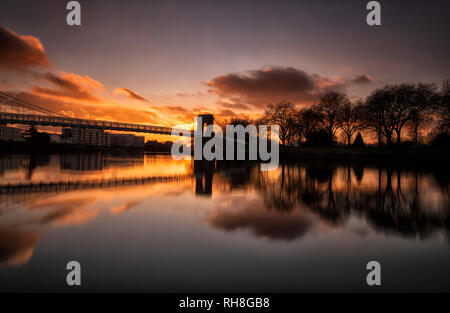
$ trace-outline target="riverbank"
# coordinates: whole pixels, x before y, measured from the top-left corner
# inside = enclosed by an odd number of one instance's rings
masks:
[[[363,147],[359,148],[351,147],[339,147],[336,146],[332,147],[280,147],[280,160],[294,160],[317,159],[339,161],[355,161],[378,162],[392,162],[411,163],[426,162],[447,163],[450,159],[450,148],[445,149],[441,149],[426,147],[381,147]]]
[[[327,147],[303,147],[280,147],[280,161],[302,161],[311,160],[315,161],[352,162],[401,163],[410,163],[419,164],[425,162],[429,165],[430,164],[450,167],[450,148],[412,147],[359,147],[361,148],[339,146]],[[165,151],[155,151],[143,148],[125,147],[106,147],[84,146],[64,144],[34,144],[23,142],[0,142],[0,153],[13,154],[19,154],[78,153],[110,152],[116,154],[141,153],[159,153],[169,154]]]
[[[24,153],[28,154],[31,153],[35,154],[58,153],[62,154],[66,153],[89,152],[87,153],[96,152],[105,152],[124,153],[153,152],[151,151],[147,151],[143,148],[131,147],[107,147],[89,146],[66,144],[52,144],[46,143],[42,144],[22,142],[12,142],[0,141],[0,153],[16,153],[20,154]]]

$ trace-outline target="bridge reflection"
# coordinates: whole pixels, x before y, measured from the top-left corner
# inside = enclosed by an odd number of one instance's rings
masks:
[[[215,169],[215,161],[195,160],[194,163],[194,174],[196,179],[195,188],[195,193],[198,195],[202,195],[211,196],[212,192],[212,187],[213,177]]]
[[[162,176],[154,177],[145,177],[110,179],[98,179],[62,182],[38,183],[20,184],[10,185],[12,184],[4,185],[0,185],[0,194],[11,194],[32,193],[65,192],[70,191],[103,188],[130,186],[155,183],[164,183],[177,182],[188,179],[193,175],[187,174],[185,175]]]
[[[188,169],[189,174],[140,176],[113,178],[100,177],[73,179],[64,179],[56,181],[38,181],[34,178],[34,172],[40,167],[47,167],[56,162],[58,164],[61,171],[91,172],[101,171],[107,171],[111,168],[139,168],[144,166],[144,153],[139,153],[115,157],[107,153],[87,153],[65,154],[51,157],[47,154],[32,154],[27,156],[23,155],[7,157],[4,156],[0,158],[0,167],[1,171],[0,175],[5,175],[5,171],[16,171],[22,168],[26,170],[25,178],[29,181],[14,183],[0,184],[0,195],[6,195],[40,193],[68,192],[77,190],[98,189],[149,184],[156,183],[170,183],[195,178],[195,193],[198,195],[211,195],[213,178],[216,165],[214,161],[192,161],[190,170]]]

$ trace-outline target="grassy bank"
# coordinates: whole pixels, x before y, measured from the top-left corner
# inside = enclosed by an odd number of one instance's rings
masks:
[[[358,148],[333,146],[335,147],[280,147],[280,155],[281,159],[296,160],[309,159],[337,160],[387,162],[427,162],[448,163],[450,159],[450,148],[446,149],[436,149],[428,147],[394,147],[390,148],[368,147]]]

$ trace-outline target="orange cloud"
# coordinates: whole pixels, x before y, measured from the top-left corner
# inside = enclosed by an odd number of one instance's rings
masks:
[[[100,211],[99,209],[91,209],[86,206],[94,199],[58,199],[39,202],[28,207],[33,210],[37,209],[46,212],[39,220],[41,225],[44,225],[49,223],[56,226],[63,226],[83,224],[97,217]]]
[[[111,208],[110,211],[113,214],[120,214],[131,210],[139,204],[139,201],[130,201],[120,206]]]
[[[16,70],[23,71],[31,67],[51,67],[50,63],[47,58],[45,51],[39,39],[32,36],[21,36],[10,30],[4,27],[0,26],[0,67],[9,70]]]
[[[148,100],[140,96],[135,92],[127,88],[116,88],[113,93],[125,95],[132,99],[144,102],[148,102]]]
[[[4,265],[20,265],[26,263],[31,257],[33,253],[35,247],[41,235],[38,233],[27,231],[21,231],[15,228],[11,227],[5,228],[0,228],[0,267]]]
[[[100,98],[92,93],[96,90],[103,90],[104,86],[99,82],[87,76],[82,76],[71,73],[63,73],[58,76],[52,73],[46,73],[41,76],[58,88],[50,88],[35,86],[31,89],[34,93],[46,96],[57,98],[81,100],[92,102],[101,102]]]

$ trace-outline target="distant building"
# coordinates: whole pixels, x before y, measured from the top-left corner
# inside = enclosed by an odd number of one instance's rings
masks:
[[[136,136],[132,134],[111,134],[112,136],[112,143],[111,141],[112,146],[121,147],[140,147],[144,148],[145,140],[144,136]]]
[[[63,128],[62,131],[61,140],[62,138],[63,143],[67,143],[71,144],[73,143],[72,134],[72,128]]]
[[[138,147],[143,148],[145,143],[145,136],[136,136],[132,134],[118,134],[106,132],[100,129],[79,128],[75,127],[73,128],[63,128],[61,137],[63,142],[70,140],[72,144],[80,145],[101,146],[108,147],[112,146],[119,147]]]
[[[105,133],[102,129],[82,128],[76,127],[71,128],[66,128],[62,130],[62,137],[66,139],[71,138],[72,144],[81,145],[100,146],[104,146],[105,137]]]
[[[105,132],[104,135],[104,146],[109,147],[113,146],[112,145],[112,137],[113,137],[111,133],[107,132]]]
[[[21,129],[0,125],[0,141],[12,141],[21,142],[25,141],[23,134]]]

